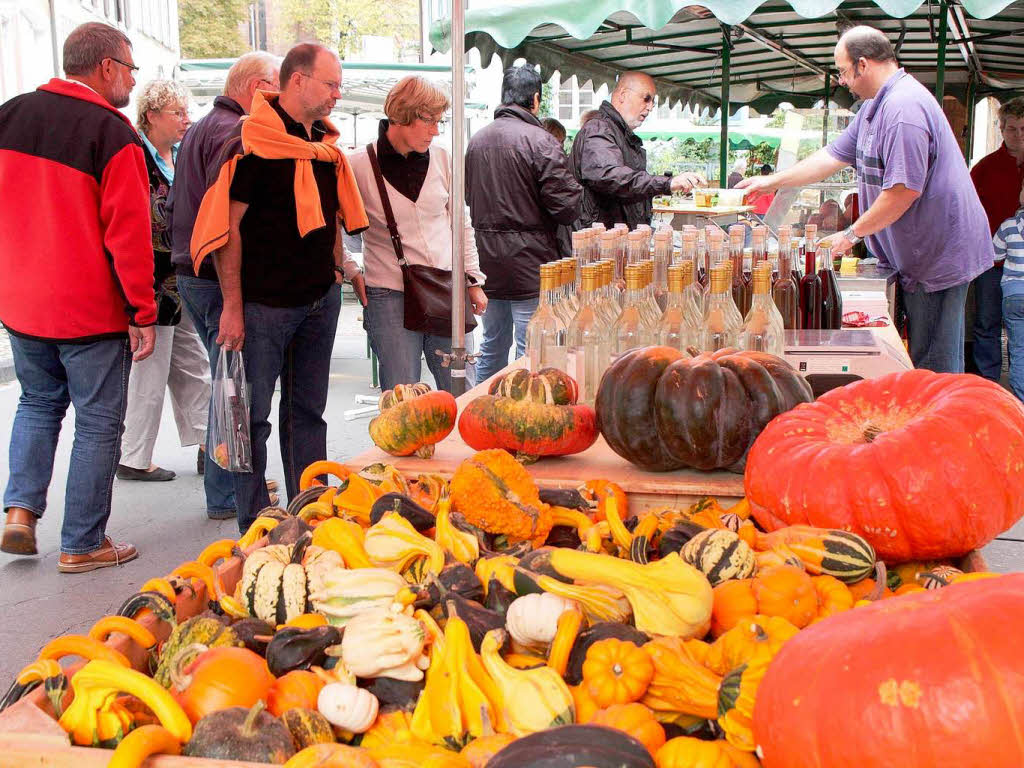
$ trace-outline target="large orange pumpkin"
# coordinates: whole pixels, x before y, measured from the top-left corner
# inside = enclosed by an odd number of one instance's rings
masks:
[[[1024,574],[1015,574],[902,596],[839,614],[805,629],[788,641],[774,658],[758,690],[754,712],[754,737],[763,754],[763,768],[894,768],[934,768],[943,764],[964,768],[1020,768],[1024,763],[1024,670],[1020,658],[1024,605]],[[941,649],[935,654],[921,649]]]
[[[266,661],[259,655],[245,648],[221,646],[209,648],[184,667],[180,674],[175,674],[172,693],[193,723],[212,712],[234,707],[250,708],[259,700],[266,701],[275,680],[269,671]]]
[[[1024,494],[1012,490],[1024,487],[1024,405],[997,384],[978,377],[913,370],[849,384],[777,417],[764,429],[750,450],[745,475],[745,491],[758,524],[770,531],[795,523],[852,531],[864,537],[885,562],[957,557],[984,545],[1024,516]]]

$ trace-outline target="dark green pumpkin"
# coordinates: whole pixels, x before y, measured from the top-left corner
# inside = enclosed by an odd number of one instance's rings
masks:
[[[678,523],[663,534],[659,542],[659,553],[662,558],[673,552],[679,552],[686,543],[695,536],[707,529],[695,523],[685,521]]]
[[[382,712],[397,710],[402,710],[410,713],[414,710],[421,692],[425,686],[425,680],[415,681],[406,681],[383,677],[357,680],[359,687],[366,689],[377,698]]]
[[[317,744],[335,742],[335,736],[330,722],[318,711],[297,707],[285,711],[280,717],[281,722],[285,725],[291,735],[296,751],[300,751],[305,748]]]
[[[371,524],[376,524],[386,513],[394,511],[407,520],[418,532],[423,533],[434,527],[436,521],[434,515],[406,495],[394,492],[389,492],[378,498],[371,507],[370,516]]]
[[[734,708],[739,695],[742,681],[742,676],[747,668],[747,664],[742,664],[731,671],[724,677],[719,687],[718,700],[718,709],[719,717],[721,717]]]
[[[705,470],[724,469],[742,472],[750,445],[771,419],[801,403],[813,400],[808,383],[785,360],[766,353],[725,350],[688,357],[670,347],[640,348],[621,355],[603,375],[596,399],[598,427],[613,451],[634,464],[651,471],[665,471],[688,467]]]
[[[500,397],[507,397],[517,400],[558,405],[569,405],[577,403],[578,389],[576,381],[566,373],[556,368],[545,368],[534,374],[525,369],[517,369],[495,378],[489,386],[488,394]]]
[[[295,752],[293,740],[288,728],[279,720],[265,711],[263,701],[258,701],[251,709],[233,707],[211,713],[198,720],[192,736],[182,752],[187,756],[226,760],[281,764],[288,760]]]
[[[487,763],[487,768],[577,768],[584,765],[593,768],[655,768],[654,760],[645,746],[622,731],[601,726],[587,725],[568,725],[538,732],[516,739],[493,756]]]
[[[327,660],[326,649],[341,642],[342,632],[337,626],[319,626],[311,628],[284,627],[276,632],[266,648],[266,658],[269,670],[276,678],[296,669],[308,669],[312,666],[323,666]]]

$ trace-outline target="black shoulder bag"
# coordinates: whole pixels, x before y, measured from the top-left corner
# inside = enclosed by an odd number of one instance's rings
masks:
[[[451,337],[452,325],[451,311],[452,279],[451,271],[425,265],[407,263],[397,225],[373,144],[367,144],[367,151],[378,189],[392,243],[403,275],[404,305],[404,326],[407,330],[445,337]],[[471,332],[477,325],[472,309],[467,286],[464,291],[465,313],[465,333]]]

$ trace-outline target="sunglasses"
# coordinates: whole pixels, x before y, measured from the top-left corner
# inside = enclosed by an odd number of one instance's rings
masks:
[[[654,95],[650,93],[642,91],[637,90],[632,88],[626,88],[626,90],[629,90],[642,96],[642,100],[644,104],[649,104],[653,103],[654,99]]]
[[[107,58],[127,68],[133,72],[139,71],[140,67],[133,64],[121,60],[117,58],[108,56]]]

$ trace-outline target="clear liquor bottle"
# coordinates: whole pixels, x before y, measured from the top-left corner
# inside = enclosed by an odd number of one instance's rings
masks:
[[[738,333],[742,325],[742,321],[737,321],[738,312],[733,301],[731,293],[731,267],[720,265],[713,269],[710,278],[711,291],[708,297],[708,303],[703,315],[699,346],[702,351],[714,351],[736,345]]]
[[[658,304],[656,298],[654,280],[654,267],[653,260],[649,259],[641,262],[643,270],[643,304],[644,312],[650,327],[652,338],[663,310]]]
[[[581,307],[568,327],[568,372],[577,382],[580,402],[594,404],[600,379],[610,360],[609,340],[610,328],[599,309],[598,279],[600,270],[599,265],[587,265],[582,271],[582,282]]]
[[[745,350],[765,352],[780,356],[783,352],[783,329],[781,321],[776,315],[775,308],[769,292],[770,272],[763,269],[756,269],[753,275],[753,295],[751,307],[745,318],[738,340],[740,348]]]
[[[611,357],[616,357],[631,349],[650,345],[651,339],[649,328],[641,313],[642,289],[642,267],[637,264],[629,264],[626,269],[626,279],[627,287],[623,308],[610,333]]]
[[[702,317],[693,301],[691,294],[687,292],[688,283],[692,283],[693,267],[691,261],[670,266],[668,270],[669,298],[667,306],[658,324],[656,339],[656,343],[682,351],[698,343],[698,335],[701,325]]]
[[[767,229],[763,226],[756,226],[752,229],[751,236],[751,274],[756,269],[761,262],[765,262],[768,258],[767,245]]]
[[[759,270],[764,272],[768,275],[769,297],[771,299],[770,306],[770,310],[777,323],[778,327],[784,330],[785,323],[781,313],[774,302],[771,290],[773,286],[773,282],[771,265],[767,262],[763,262],[755,269],[755,273]]]
[[[613,325],[621,311],[621,307],[618,301],[619,297],[614,282],[614,260],[602,260],[598,265],[599,282],[598,297],[598,306],[609,328]]]
[[[710,272],[725,260],[724,243],[724,234],[719,228],[714,228],[707,232],[708,249],[707,254],[707,266],[708,282],[703,286],[701,306],[702,311],[707,307],[707,297],[709,296],[711,288],[710,283]]]
[[[639,263],[647,258],[647,253],[644,233],[638,229],[628,233],[627,238],[627,257],[626,264],[630,265]]]
[[[556,284],[556,288],[552,298],[553,302],[552,306],[554,311],[567,327],[574,313],[569,301],[567,281],[568,277],[564,258],[550,263],[554,269]]]
[[[779,248],[777,276],[773,282],[772,291],[773,300],[783,318],[785,329],[795,330],[801,328],[801,319],[799,289],[799,282],[794,278],[792,245],[788,228],[780,228],[779,235]]]
[[[558,285],[558,276],[559,268],[554,262],[540,266],[540,287],[539,304],[527,327],[527,354],[530,370],[535,372],[546,367],[553,367],[565,371],[567,366],[566,325],[554,310]]]
[[[672,233],[671,228],[661,228],[654,234],[653,271],[653,282],[654,298],[662,312],[667,307],[668,299],[668,268],[672,261],[673,252]]]

